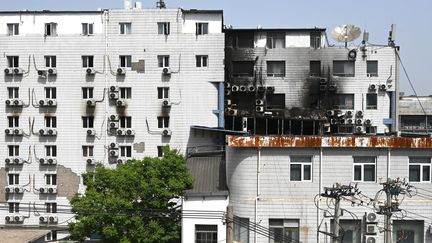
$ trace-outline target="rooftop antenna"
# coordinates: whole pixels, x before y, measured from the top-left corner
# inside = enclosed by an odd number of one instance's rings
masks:
[[[346,25],[341,25],[336,27],[332,30],[331,35],[334,40],[338,42],[343,42],[345,43],[345,47],[347,47],[347,43],[353,41],[359,37],[361,33],[361,29],[360,28],[353,25],[348,24]]]
[[[165,9],[166,8],[166,4],[165,4],[164,0],[158,0],[160,1],[156,2],[156,7],[160,9]]]

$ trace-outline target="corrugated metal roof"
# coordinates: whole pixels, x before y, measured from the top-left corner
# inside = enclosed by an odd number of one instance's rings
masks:
[[[190,172],[194,179],[193,189],[187,190],[186,192],[186,196],[201,196],[224,195],[228,195],[226,181],[225,162],[225,158],[221,156],[215,156],[213,157],[192,157],[187,160],[187,165]]]

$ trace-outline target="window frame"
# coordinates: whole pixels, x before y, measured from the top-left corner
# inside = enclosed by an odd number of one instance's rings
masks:
[[[94,55],[83,55],[81,56],[82,62],[82,67],[85,68],[94,68]]]
[[[57,146],[55,145],[45,145],[45,156],[50,157],[57,157]]]
[[[351,60],[333,60],[333,71],[332,69],[333,76],[340,77],[355,77],[355,61]],[[343,64],[343,73],[336,73],[335,70],[337,65],[335,64]],[[348,64],[352,65],[352,73],[347,73],[347,69],[346,65]]]
[[[196,67],[201,68],[207,68],[208,66],[208,55],[196,55]]]
[[[303,155],[296,155],[294,156],[290,156],[290,176],[289,178],[291,182],[312,182],[313,180],[313,156]],[[293,180],[292,177],[292,166],[294,165],[300,165],[300,180]],[[309,166],[309,173],[310,179],[305,179],[305,166]],[[307,158],[310,160],[308,161],[302,161],[298,160],[301,158],[302,159]],[[294,160],[298,159],[297,160],[297,161]]]
[[[132,56],[130,55],[119,55],[119,67],[126,68],[131,68],[132,66]]]
[[[8,93],[8,98],[11,99],[19,99],[19,87],[7,87]]]
[[[18,202],[8,202],[8,208],[9,208],[8,212],[12,214],[19,213],[20,211],[20,205],[19,207],[20,203]]]
[[[83,128],[89,129],[90,128],[94,128],[94,116],[82,116],[83,126]]]
[[[49,22],[51,23],[45,23],[45,29],[44,36],[47,37],[47,36],[54,37],[58,35],[57,32],[57,30],[58,24],[54,22]]]
[[[366,69],[367,77],[378,77],[378,60],[367,60],[366,63]],[[376,64],[375,66],[376,70],[375,72],[371,72],[372,67],[370,67],[370,64]]]
[[[320,77],[321,75],[321,60],[310,60],[309,65],[309,75],[312,77]],[[318,73],[315,73],[315,70],[312,70],[317,67],[313,65],[316,65],[319,64],[319,69]]]
[[[48,68],[56,68],[56,62],[57,64],[56,56],[44,56],[45,62],[45,67]]]
[[[82,87],[82,98],[85,99],[93,99],[94,97],[93,98],[94,92],[94,87]]]
[[[8,175],[8,185],[13,186],[15,186],[20,185],[20,181],[19,180],[20,174],[18,173],[10,173],[6,174]]]
[[[366,110],[377,110],[378,104],[378,95],[375,93],[367,93],[366,96]],[[375,105],[372,104],[371,106],[370,101],[370,97],[374,97]]]
[[[278,241],[278,239],[269,239],[269,243],[278,243],[285,242],[284,238],[288,238],[286,233],[288,233],[285,231],[292,231],[293,229],[296,230],[295,235],[296,233],[296,238],[289,238],[296,242],[300,242],[300,220],[298,219],[291,219],[273,218],[269,218],[269,234],[275,234],[274,230],[277,229],[282,229],[282,241]],[[290,226],[293,225],[296,224],[296,227]],[[281,220],[282,224],[279,224]]]
[[[159,100],[165,99],[169,99],[169,94],[170,88],[168,87],[157,87],[158,97]]]
[[[354,182],[374,183],[377,181],[377,156],[353,156],[353,162],[352,177]],[[374,167],[374,179],[365,181],[364,179],[365,171],[365,165],[373,165]],[[355,162],[356,158],[360,158],[364,159],[369,158],[373,158],[374,162]],[[360,166],[361,176],[360,180],[357,180],[355,171],[357,166]]]
[[[90,36],[94,35],[94,23],[81,23],[82,27],[82,31],[81,35],[86,36]]]
[[[170,22],[157,22],[158,30],[158,35],[163,35],[167,36],[170,35]]]
[[[310,48],[317,49],[321,48],[322,37],[322,33],[318,31],[314,31],[310,32]]]
[[[56,87],[46,87],[44,88],[45,92],[45,98],[48,99],[56,99],[57,94],[56,89]]]
[[[15,115],[13,116],[7,116],[8,126],[8,128],[19,128],[19,119],[20,117]]]
[[[57,126],[57,121],[56,116],[44,116],[44,120],[45,128],[56,128]]]
[[[131,35],[132,33],[132,23],[130,22],[119,22],[119,34],[122,35]]]
[[[50,186],[56,186],[57,184],[57,174],[53,173],[47,173],[44,175],[45,179],[45,185]]]
[[[94,146],[92,145],[82,145],[82,154],[84,158],[86,158],[93,157],[94,155]]]
[[[196,22],[196,35],[208,35],[209,33],[209,23],[207,22]]]
[[[132,158],[132,146],[128,145],[121,145],[123,146],[119,146],[120,157],[127,158]]]
[[[8,67],[11,68],[18,68],[19,66],[19,56],[6,56],[7,58]]]
[[[19,23],[7,23],[7,30],[8,36],[19,36]]]
[[[431,177],[432,167],[431,157],[423,156],[410,156],[408,159],[408,181],[414,183],[429,183],[432,181]],[[411,180],[411,173],[410,175],[411,167],[413,166],[419,166],[419,181],[417,181]],[[424,175],[423,173],[424,167],[429,167],[429,172],[428,177],[429,175],[429,180],[423,180]],[[418,159],[420,158],[424,159],[426,158],[430,161],[428,162],[411,162],[411,159]]]
[[[158,55],[157,57],[158,63],[158,67],[161,68],[165,68],[169,67],[170,61],[170,56],[168,55]]]
[[[335,101],[335,105],[334,105],[336,109],[347,110],[354,110],[355,106],[355,94],[353,93],[339,93],[334,96],[336,100]],[[351,102],[352,100],[352,104],[350,106],[349,104],[350,98],[352,97]],[[344,103],[342,105],[342,96],[343,98]]]
[[[285,49],[286,47],[286,33],[284,32],[267,32],[266,41],[266,48],[271,49]],[[277,47],[277,42],[278,40],[282,40],[283,45],[281,46],[283,47]],[[281,37],[283,38],[280,38]]]
[[[270,61],[266,61],[266,76],[269,77],[280,78],[284,78],[286,75],[286,62],[284,61],[278,61],[268,60]],[[278,68],[278,65],[280,65],[283,64],[283,73],[270,73],[269,70]],[[271,68],[270,68],[271,64],[276,65]]]
[[[8,148],[8,152],[7,153],[9,157],[18,157],[20,154],[20,146],[18,145],[8,145],[7,148]]]
[[[119,128],[132,128],[132,117],[130,116],[123,116],[119,117]]]
[[[217,243],[218,241],[218,225],[212,224],[195,224],[194,226],[195,231],[194,232],[195,239],[195,243]],[[205,235],[205,239],[201,240],[197,239],[202,237],[198,237],[199,233],[200,234],[204,234]],[[209,229],[203,230],[205,229],[197,229],[200,227],[209,227],[207,228],[213,227],[211,228],[215,227],[217,229]],[[210,233],[211,235],[210,240],[208,236]]]
[[[119,87],[119,98],[122,99],[132,99],[132,88],[130,87]]]
[[[160,129],[169,128],[170,118],[169,116],[158,116],[157,118],[158,124],[158,128]]]
[[[162,158],[164,154],[163,153],[163,147],[165,146],[160,145],[158,146],[157,147],[157,155],[158,153],[157,157],[159,158]]]
[[[56,202],[45,202],[45,208],[46,213],[57,213],[57,206],[58,206]]]

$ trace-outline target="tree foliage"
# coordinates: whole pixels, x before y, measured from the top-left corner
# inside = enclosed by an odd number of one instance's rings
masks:
[[[76,214],[76,222],[70,223],[69,227],[72,239],[81,241],[93,234],[99,234],[104,242],[131,242],[135,243],[160,242],[171,242],[179,237],[179,230],[178,223],[180,218],[173,199],[179,198],[184,192],[192,186],[192,178],[188,173],[184,157],[175,151],[165,147],[163,158],[157,158],[147,157],[142,160],[133,160],[124,164],[119,164],[116,169],[105,168],[101,163],[97,165],[94,172],[88,172],[83,175],[87,188],[84,195],[75,195],[71,201],[73,209]]]

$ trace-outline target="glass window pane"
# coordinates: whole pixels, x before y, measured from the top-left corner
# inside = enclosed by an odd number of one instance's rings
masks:
[[[430,181],[430,166],[423,166],[423,176],[422,174],[423,178],[422,177],[423,181]]]
[[[375,181],[375,165],[364,165],[364,181]]]
[[[420,165],[410,165],[409,168],[409,181],[415,182],[419,182],[420,180]]]
[[[362,173],[361,170],[361,166],[359,165],[355,165],[354,168],[354,180],[357,181],[361,181],[361,177]]]
[[[302,179],[307,180],[311,180],[311,165],[304,165],[304,170],[303,174],[304,173],[303,177],[305,177]]]
[[[290,169],[290,180],[293,181],[301,181],[301,164],[291,164]]]

